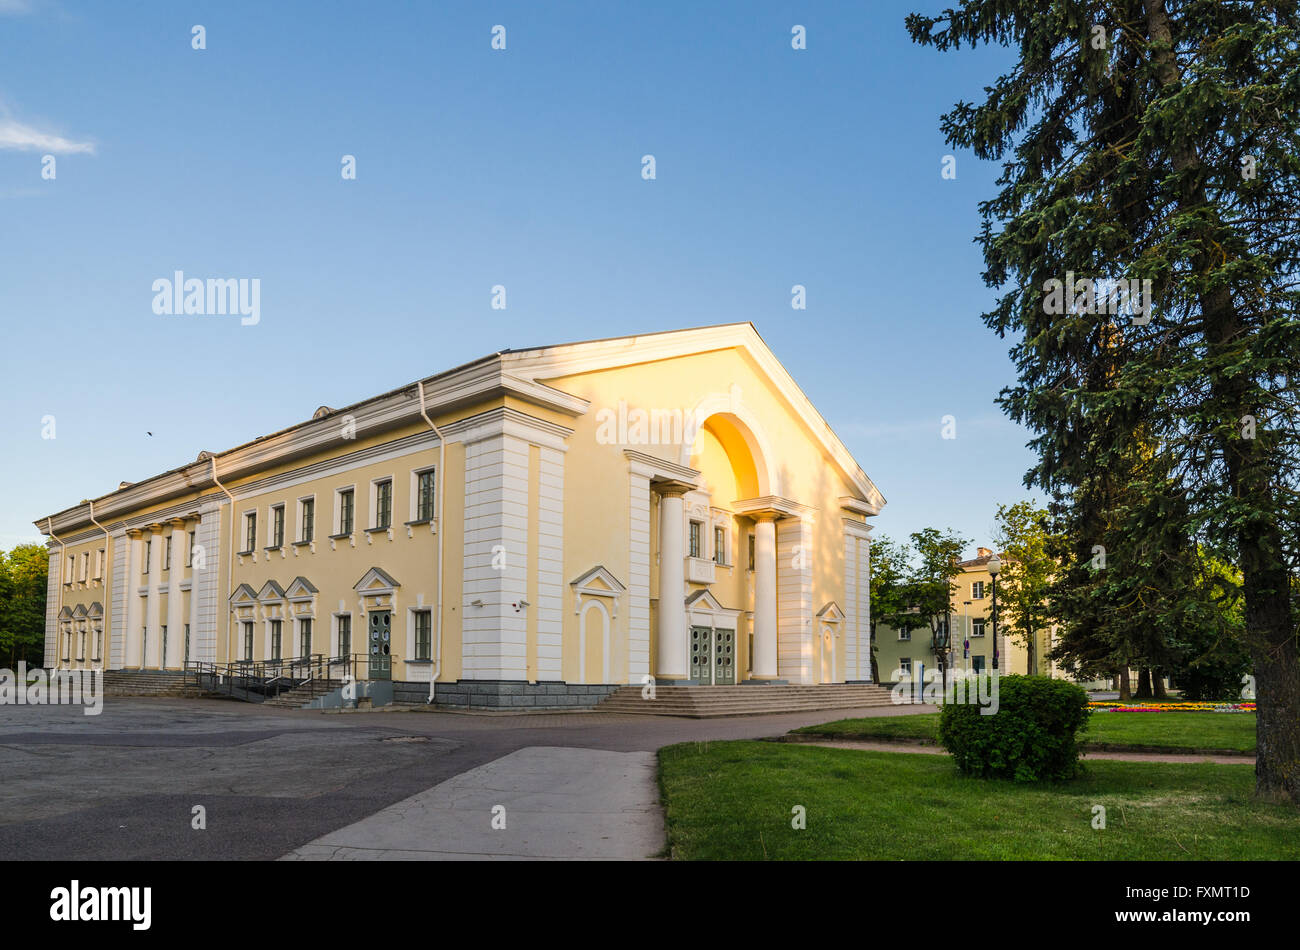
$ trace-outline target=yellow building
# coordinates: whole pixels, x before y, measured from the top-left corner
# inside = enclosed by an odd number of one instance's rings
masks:
[[[951,603],[951,668],[962,671],[988,671],[993,667],[994,637],[992,618],[993,576],[988,567],[994,555],[990,548],[979,547],[975,558],[958,563],[961,571],[953,580],[956,587]],[[927,670],[937,668],[929,620],[918,617],[918,627],[897,629],[882,625],[877,626],[877,657],[883,682],[896,680],[900,671],[910,675],[922,662]],[[1001,673],[1029,673],[1029,653],[1022,638],[1006,626],[1007,613],[1000,607],[996,641],[998,668]],[[1046,657],[1054,643],[1056,624],[1050,624],[1036,634],[1036,672],[1041,675],[1064,675]]]
[[[869,681],[869,518],[885,505],[880,493],[750,325],[743,323],[497,353],[345,408],[320,407],[309,421],[220,453],[200,452],[195,461],[38,520],[52,551],[45,662],[50,666],[151,672],[316,658],[368,681],[389,680],[447,703],[525,706],[595,702],[616,684],[782,682],[804,684]]]

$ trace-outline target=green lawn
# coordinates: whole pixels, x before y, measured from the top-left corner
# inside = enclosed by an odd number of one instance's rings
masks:
[[[1246,765],[1089,761],[1085,776],[1060,784],[1026,785],[961,777],[947,757],[904,753],[874,752],[755,741],[683,743],[659,751],[670,857],[695,860],[940,859],[1167,860],[1300,859],[1300,810],[1251,801],[1255,772]],[[1105,831],[1091,827],[1095,804],[1107,808]],[[806,809],[806,830],[791,829],[793,806]]]
[[[1083,742],[1084,748],[1140,749],[1144,748],[1166,751],[1253,753],[1256,747],[1256,715],[1252,713],[1203,713],[1187,712],[1155,713],[1106,713],[1093,713]],[[841,720],[794,730],[796,733],[822,735],[843,739],[851,738],[919,741],[937,744],[938,713],[928,713],[891,717]]]

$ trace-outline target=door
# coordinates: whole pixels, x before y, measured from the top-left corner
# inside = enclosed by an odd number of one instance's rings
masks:
[[[834,648],[834,635],[832,627],[823,625],[822,636],[821,663],[822,667],[821,676],[821,683],[834,683],[834,669],[835,665]]]
[[[712,629],[708,627],[692,626],[691,631],[691,642],[690,679],[701,684],[710,684],[712,668]]]
[[[736,681],[736,654],[735,631],[730,629],[715,629],[715,644],[714,685],[734,685]]]
[[[369,679],[391,679],[391,610],[369,612]]]

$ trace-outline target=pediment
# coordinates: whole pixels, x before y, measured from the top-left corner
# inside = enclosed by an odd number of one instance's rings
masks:
[[[626,587],[607,569],[602,565],[598,565],[569,583],[576,590],[586,594],[595,595],[619,596],[626,592]]]
[[[378,593],[391,591],[401,586],[398,581],[382,569],[378,567],[371,567],[354,586],[354,590],[363,593]]]
[[[827,622],[839,622],[843,620],[845,616],[843,612],[835,601],[830,601],[817,613],[817,617]]]
[[[87,607],[83,604],[78,604],[73,610],[71,615],[73,619],[78,620],[86,618],[87,614]]]
[[[694,592],[685,599],[685,603],[688,608],[694,608],[718,611],[727,609],[720,604],[709,589],[705,588]]]
[[[278,583],[273,580],[268,580],[257,594],[257,600],[264,603],[279,601],[285,599],[285,591]]]
[[[232,604],[249,604],[256,603],[257,599],[257,593],[246,583],[241,583],[230,596],[229,601]]]
[[[104,615],[102,604],[99,602],[93,602],[89,607],[87,611],[87,617],[90,619],[102,619]]]
[[[291,600],[305,599],[309,599],[318,593],[318,589],[308,580],[302,576],[297,576],[290,584],[284,594]]]
[[[71,608],[65,605],[61,610],[58,616],[59,620],[69,620],[73,619],[73,613]]]

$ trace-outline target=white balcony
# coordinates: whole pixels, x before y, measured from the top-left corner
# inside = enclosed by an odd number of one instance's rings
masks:
[[[712,584],[715,580],[715,562],[710,559],[687,556],[686,561],[686,580],[691,583],[704,584]]]

